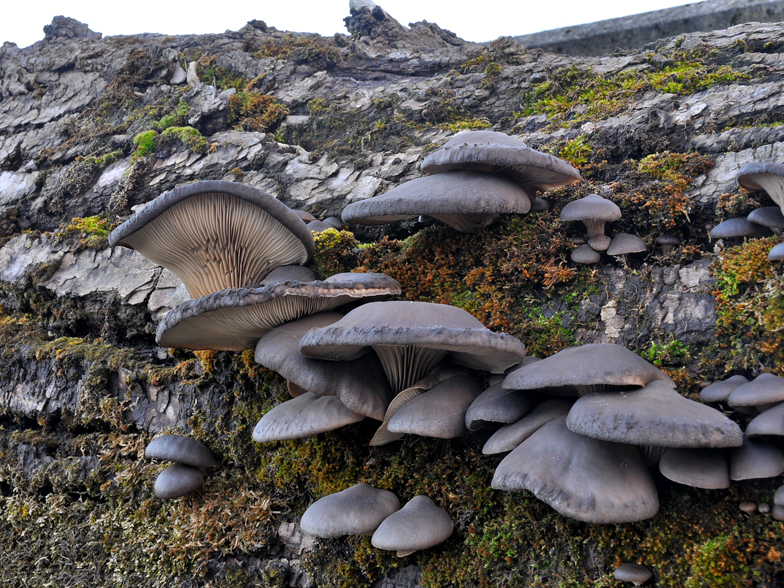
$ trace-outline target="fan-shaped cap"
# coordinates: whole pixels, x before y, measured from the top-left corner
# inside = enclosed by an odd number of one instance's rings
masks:
[[[652,577],[652,572],[644,566],[638,564],[628,563],[622,563],[614,572],[614,578],[620,581],[632,583],[637,586],[640,586]]]
[[[342,315],[332,312],[322,312],[280,325],[262,336],[255,349],[255,362],[280,374],[299,388],[309,391],[318,396],[336,395],[350,411],[382,421],[392,395],[380,362],[374,354],[368,354],[355,360],[340,362],[327,361],[304,357],[299,352],[299,341],[310,329],[325,327],[341,319]]]
[[[520,390],[543,390],[550,393],[574,396],[585,394],[593,391],[626,390],[641,387],[655,380],[660,380],[674,389],[676,385],[669,376],[621,345],[598,343],[566,348],[539,362],[516,369],[507,376],[502,384],[504,388]]]
[[[450,516],[445,510],[439,507],[428,496],[420,495],[414,497],[400,510],[391,515],[381,523],[373,535],[371,542],[374,547],[385,550],[396,551],[399,558],[403,557],[416,551],[430,548],[443,542],[452,534],[454,525]]]
[[[329,396],[317,397],[313,393],[307,392],[277,406],[264,415],[257,424],[252,435],[253,440],[260,443],[283,440],[303,438],[336,429],[362,420],[363,416],[352,412],[342,404],[337,396]]]
[[[456,363],[467,367],[499,373],[520,362],[524,356],[525,348],[520,341],[506,334],[492,332],[473,316],[460,308],[447,305],[421,302],[390,302],[368,303],[354,309],[333,325],[310,331],[301,340],[300,351],[304,356],[334,360],[350,360],[362,356],[370,346],[379,355],[394,393],[408,387],[425,375],[445,357]]]
[[[658,499],[655,486],[637,447],[593,439],[573,433],[566,426],[564,417],[559,417],[544,425],[503,459],[496,470],[491,485],[494,489],[515,491],[527,490],[565,516],[590,523],[622,523],[640,521],[654,516],[658,510]]]
[[[474,431],[481,427],[485,422],[512,423],[517,421],[530,411],[533,403],[529,397],[515,391],[503,388],[500,382],[491,386],[479,395],[472,403],[465,415],[465,424],[468,430]]]
[[[276,282],[255,287],[229,289],[183,303],[168,313],[157,327],[156,340],[162,346],[195,349],[208,349],[238,351],[253,347],[261,336],[274,327],[309,314],[329,310],[359,299],[388,296],[400,293],[400,286],[395,280],[383,274],[369,273],[343,273],[331,276],[323,281],[301,282],[296,281]]]
[[[166,434],[158,437],[148,444],[145,450],[145,458],[168,460],[196,467],[214,467],[220,465],[206,446],[192,438],[174,434]]]
[[[738,172],[736,178],[739,185],[749,190],[764,190],[774,201],[777,204],[784,209],[784,164],[774,163],[765,163],[753,162],[741,168]]]
[[[650,445],[660,447],[736,447],[741,445],[743,436],[739,426],[722,413],[709,406],[689,400],[661,381],[653,381],[641,389],[618,393],[596,393],[581,397],[570,410],[566,423],[572,432],[602,440],[639,445]]]
[[[760,405],[772,404],[784,401],[784,378],[782,378],[770,373],[763,373],[751,381],[736,388],[730,395],[727,400],[728,404],[733,407],[762,406]]]
[[[386,224],[422,215],[432,216],[461,232],[471,233],[487,224],[499,214],[526,213],[530,208],[530,201],[524,190],[507,178],[482,172],[470,171],[460,171],[419,178],[397,186],[385,194],[349,204],[342,213],[344,222],[366,225]]]
[[[775,231],[781,231],[784,227],[784,214],[779,206],[772,206],[770,207],[764,207],[753,210],[746,218],[750,222],[767,227]]]
[[[508,452],[513,450],[545,424],[556,418],[567,416],[573,403],[564,400],[556,399],[549,399],[539,404],[529,413],[514,423],[503,426],[490,437],[483,447],[482,453],[486,455]]]
[[[395,493],[375,488],[365,483],[360,483],[344,490],[321,498],[307,509],[301,519],[301,527],[304,532],[323,538],[330,538],[348,535],[372,535],[384,519],[400,509],[400,503]]]
[[[161,472],[156,480],[154,487],[154,492],[157,497],[165,500],[179,497],[187,494],[199,488],[204,481],[204,477],[201,471],[195,467],[179,463],[178,462]]]
[[[730,485],[729,469],[726,456],[722,450],[706,448],[668,448],[662,456],[659,462],[659,470],[666,478],[681,484],[704,489],[727,489]]]
[[[784,453],[779,447],[760,441],[751,440],[744,435],[742,447],[731,449],[729,459],[731,480],[736,481],[749,479],[772,478],[784,472]]]
[[[169,269],[183,281],[191,297],[199,297],[228,288],[237,288],[259,283],[274,268],[284,265],[307,263],[316,248],[312,236],[303,222],[293,211],[265,192],[249,186],[230,182],[209,180],[180,186],[156,198],[110,234],[109,243],[134,249],[152,261]]]
[[[781,402],[759,414],[749,422],[746,428],[745,434],[749,437],[768,435],[779,436],[784,436],[784,402]]]
[[[700,400],[707,403],[724,402],[728,399],[731,393],[740,386],[750,381],[742,375],[735,375],[723,381],[716,382],[704,388],[700,393]]]
[[[769,253],[768,257],[769,261],[780,261],[784,260],[784,243],[780,243],[773,247]]]
[[[422,162],[421,169],[428,174],[440,174],[447,171],[472,169],[490,172],[499,172],[510,176],[531,195],[531,200],[537,189],[543,191],[580,181],[580,174],[572,165],[561,159],[535,150],[529,147],[522,141],[499,132],[487,131],[468,131],[456,135],[449,140],[439,149],[428,155]]]
[[[586,244],[584,244],[572,250],[570,257],[575,263],[586,264],[591,264],[598,263],[601,258],[601,254]]]
[[[560,216],[560,221],[582,221],[586,226],[588,230],[588,237],[603,233],[605,223],[617,220],[621,217],[621,211],[619,207],[611,201],[601,197],[596,194],[590,194],[582,198],[571,202],[565,205]]]
[[[645,243],[642,239],[635,235],[623,233],[619,233],[614,236],[610,245],[607,250],[607,254],[615,256],[648,251]]]
[[[726,220],[715,227],[710,231],[710,236],[715,239],[740,238],[746,237],[749,238],[757,238],[771,235],[772,231],[766,227],[751,222],[745,218],[738,217]]]
[[[442,383],[414,398],[397,410],[387,424],[387,429],[393,433],[415,434],[421,436],[448,439],[457,437],[467,432],[465,424],[465,414],[470,405],[482,391],[482,385],[477,379],[469,376],[457,376]]]

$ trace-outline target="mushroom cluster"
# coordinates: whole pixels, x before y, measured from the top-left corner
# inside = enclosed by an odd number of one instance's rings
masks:
[[[429,175],[403,184],[382,195],[349,204],[342,213],[342,219],[347,223],[370,225],[384,224],[421,216],[433,217],[462,232],[471,233],[488,224],[500,214],[525,214],[531,210],[538,190],[543,191],[580,181],[580,173],[567,162],[551,155],[534,150],[521,141],[499,132],[487,131],[468,131],[456,135],[424,159],[421,169]],[[540,202],[536,209],[546,208],[546,203]]]
[[[154,492],[157,497],[165,500],[179,497],[187,494],[199,488],[204,480],[204,474],[207,469],[218,466],[218,462],[206,446],[199,442],[189,437],[171,434],[159,436],[147,445],[144,456],[151,459],[158,459],[176,462],[159,474],[154,486]]]

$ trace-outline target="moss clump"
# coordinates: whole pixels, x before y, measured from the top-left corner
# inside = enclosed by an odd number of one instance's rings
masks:
[[[159,120],[153,123],[153,129],[160,132],[172,127],[181,126],[185,123],[187,115],[191,107],[181,99],[178,104],[172,112],[164,116]]]
[[[108,245],[108,234],[120,223],[111,220],[103,216],[92,216],[90,217],[78,217],[72,218],[69,224],[62,230],[55,233],[59,236],[64,237],[79,237],[79,246],[95,249],[105,249]]]
[[[261,132],[271,130],[287,116],[289,112],[286,106],[270,95],[263,94],[250,90],[241,90],[229,98],[229,109],[228,122],[234,125],[236,130],[257,131]]]
[[[329,70],[342,60],[342,56],[333,39],[316,36],[296,36],[288,34],[282,39],[271,39],[264,42],[254,54],[255,58],[264,58],[287,59],[299,64],[306,64],[318,70]]]
[[[315,251],[312,261],[310,265],[317,279],[322,280],[337,273],[350,271],[357,265],[357,249],[360,245],[352,233],[347,231],[338,231],[334,229],[328,229],[318,233],[314,233]]]
[[[160,134],[153,130],[144,131],[135,136],[133,143],[137,148],[132,155],[132,161],[142,158],[159,150],[184,145],[194,153],[206,153],[210,147],[209,141],[196,129],[190,126],[180,127],[173,126],[165,129]]]
[[[136,147],[131,159],[132,162],[148,155],[154,153],[157,144],[156,140],[158,133],[154,130],[147,130],[136,135],[133,140],[133,145]]]

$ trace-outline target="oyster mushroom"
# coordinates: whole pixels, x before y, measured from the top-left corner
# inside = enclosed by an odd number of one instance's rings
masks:
[[[149,458],[173,461],[195,467],[214,467],[219,464],[210,451],[206,446],[192,438],[174,434],[166,434],[156,438],[148,444],[145,450],[145,457]]]
[[[707,403],[726,402],[732,392],[740,386],[750,381],[742,375],[735,375],[723,381],[716,382],[704,388],[700,393],[700,400]]]
[[[784,228],[784,214],[779,206],[773,206],[754,209],[747,217],[747,221],[769,228],[775,235],[781,235]]]
[[[636,586],[641,586],[652,577],[652,573],[644,566],[638,564],[628,563],[622,563],[614,572],[614,578],[620,581],[631,583]]]
[[[365,483],[360,483],[344,490],[319,499],[306,510],[301,519],[301,527],[304,532],[321,538],[330,538],[348,535],[372,535],[381,523],[388,517],[400,509],[400,503],[395,493],[375,488]]]
[[[438,506],[428,496],[420,495],[414,497],[401,509],[391,515],[381,523],[373,534],[371,542],[374,547],[384,550],[395,551],[398,557],[404,557],[420,550],[428,549],[445,541],[452,534],[454,526],[452,519],[446,511]]]
[[[663,454],[658,464],[660,472],[667,478],[680,484],[706,489],[725,489],[730,486],[729,467],[725,453],[721,450],[706,448],[668,448]]]
[[[784,212],[784,164],[753,162],[741,168],[738,172],[736,178],[739,185],[748,190],[764,190]]]
[[[721,223],[712,229],[710,233],[711,238],[716,239],[747,238],[758,238],[771,235],[772,231],[766,227],[751,222],[747,219],[738,217],[727,220]]]
[[[154,492],[157,497],[166,500],[183,496],[199,488],[202,484],[204,480],[204,476],[200,469],[192,466],[179,463],[176,463],[161,472],[156,480],[154,487]]]
[[[635,235],[623,233],[618,233],[613,239],[607,250],[608,255],[618,256],[647,251],[647,247],[642,239]]]
[[[531,412],[515,422],[501,427],[491,436],[482,448],[482,453],[486,455],[508,452],[513,450],[545,424],[556,418],[567,416],[573,403],[564,400],[556,399],[548,399],[536,406]]]
[[[589,240],[593,237],[604,234],[605,223],[617,220],[621,217],[621,211],[619,207],[609,200],[603,198],[596,194],[589,194],[588,196],[569,203],[563,208],[560,216],[560,220],[565,222],[572,221],[582,221],[585,225],[587,229],[587,236]]]

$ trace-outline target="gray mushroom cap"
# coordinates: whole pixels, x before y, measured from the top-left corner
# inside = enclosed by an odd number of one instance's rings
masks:
[[[621,211],[619,207],[611,201],[601,197],[596,194],[590,194],[582,198],[571,202],[565,205],[560,216],[560,220],[565,222],[574,221],[582,221],[586,226],[589,238],[595,235],[602,234],[604,230],[605,223],[617,220],[621,217]]]
[[[773,200],[776,204],[784,210],[784,164],[772,163],[765,163],[753,162],[741,168],[738,172],[736,178],[739,185],[749,190],[764,190]]]
[[[740,238],[757,238],[771,235],[772,231],[766,227],[751,222],[744,218],[739,217],[726,220],[715,227],[710,231],[710,236],[715,239]]]
[[[289,281],[308,282],[315,281],[315,275],[311,269],[300,265],[287,265],[275,269],[268,274],[260,284],[265,285]]]
[[[319,233],[326,231],[326,230],[335,229],[335,227],[321,220],[316,219],[308,222],[307,226],[308,230],[312,232]]]
[[[724,402],[728,399],[731,393],[740,386],[750,381],[742,375],[735,375],[723,381],[716,382],[701,390],[700,395],[700,400],[707,403]]]
[[[449,140],[439,149],[428,155],[422,162],[421,169],[428,174],[440,174],[447,171],[472,169],[490,172],[499,172],[509,176],[527,191],[532,200],[537,189],[543,191],[580,181],[580,174],[571,164],[559,158],[534,150],[518,139],[499,132],[487,131],[468,131],[456,135]]]
[[[516,422],[531,410],[532,402],[530,398],[515,391],[506,389],[501,386],[500,381],[485,390],[474,400],[465,415],[465,423],[468,430],[475,431],[487,422],[506,423]]]
[[[784,260],[784,243],[780,243],[773,247],[769,253],[768,257],[769,261],[780,261]]]
[[[625,582],[630,582],[636,585],[641,585],[652,577],[652,572],[642,565],[630,563],[622,563],[614,572],[615,579]]]
[[[613,237],[611,244],[607,250],[607,254],[615,256],[648,251],[644,241],[636,235],[623,233],[619,233]]]
[[[570,257],[575,263],[588,264],[598,263],[601,259],[601,254],[586,244],[584,244],[572,250]]]
[[[283,440],[303,438],[336,429],[362,420],[363,416],[352,412],[342,404],[337,396],[329,396],[317,397],[313,393],[307,392],[277,406],[264,415],[253,430],[253,440],[260,443]]]
[[[307,509],[301,519],[301,527],[304,532],[322,538],[330,538],[348,535],[372,535],[384,519],[400,509],[400,503],[395,493],[375,488],[365,483],[360,483],[344,490],[321,498]]]
[[[183,303],[168,313],[158,325],[156,340],[161,346],[195,349],[207,349],[239,351],[253,347],[261,336],[274,327],[309,314],[329,310],[359,299],[388,296],[400,293],[400,286],[395,280],[383,274],[367,273],[343,273],[331,276],[323,281],[300,282],[296,281],[276,282],[258,286],[225,290]]]
[[[777,488],[774,494],[773,503],[777,506],[784,506],[784,485]]]
[[[602,440],[639,445],[650,445],[660,447],[736,447],[741,445],[743,436],[739,426],[722,413],[709,406],[687,399],[662,381],[653,381],[641,389],[618,393],[595,393],[581,397],[570,410],[566,423],[572,432]]]
[[[530,210],[530,201],[525,191],[512,181],[502,176],[473,171],[458,171],[434,176],[427,176],[404,183],[381,195],[349,204],[342,213],[343,221],[350,224],[374,225],[394,222],[423,215],[435,217],[459,231],[470,233],[486,225],[500,214],[524,214]]]
[[[608,250],[612,243],[612,239],[608,236],[603,234],[598,234],[588,238],[587,243],[590,248],[598,252],[602,252]]]
[[[457,376],[441,383],[411,400],[398,409],[387,424],[388,432],[395,433],[415,434],[420,436],[447,439],[454,438],[466,433],[465,414],[470,405],[482,391],[482,385],[477,379],[469,376]]]
[[[438,506],[428,496],[420,495],[414,497],[401,509],[391,515],[381,523],[373,535],[371,542],[374,547],[385,550],[396,551],[398,556],[402,557],[416,551],[430,548],[443,542],[452,534],[454,526],[452,519],[446,511]]]
[[[565,426],[566,417],[558,417],[540,428],[502,460],[495,472],[491,485],[493,489],[514,491],[527,490],[565,516],[590,523],[624,523],[644,520],[655,515],[659,506],[655,485],[637,447],[629,445],[601,441],[573,433]]]
[[[746,436],[750,437],[767,435],[780,436],[784,436],[784,401],[764,411],[751,420],[748,424],[745,431]]]
[[[541,390],[556,394],[576,396],[594,391],[609,390],[625,390],[642,387],[655,380],[660,380],[675,389],[675,384],[669,376],[621,345],[598,343],[566,348],[543,360],[514,370],[503,381],[504,388],[520,390]]]
[[[784,378],[782,378],[770,373],[763,373],[751,381],[736,388],[730,395],[727,400],[728,404],[733,407],[738,407],[759,406],[768,404],[772,404],[784,401]]]
[[[768,478],[776,477],[784,471],[784,453],[779,447],[760,441],[752,440],[744,436],[743,445],[730,451],[729,459],[731,480],[736,481],[749,479]]]
[[[219,465],[213,455],[207,447],[193,438],[174,434],[166,434],[158,437],[149,443],[145,450],[145,458],[168,460],[196,467],[215,467]]]
[[[323,219],[323,222],[331,226],[339,231],[343,230],[344,226],[345,226],[341,218],[333,216]]]
[[[179,463],[176,463],[160,473],[155,483],[154,488],[155,495],[159,498],[166,500],[176,498],[187,494],[199,488],[204,481],[204,477],[201,471],[195,467]]]
[[[341,319],[342,315],[332,312],[322,312],[280,325],[262,336],[255,349],[255,362],[278,373],[301,389],[309,391],[318,396],[335,394],[350,411],[382,421],[392,395],[380,362],[374,354],[368,354],[355,360],[340,362],[327,361],[304,357],[299,352],[299,341],[310,329],[325,327]]]
[[[295,209],[291,209],[303,222],[307,223],[315,220],[315,217],[309,212],[303,210]]]
[[[773,206],[769,207],[764,207],[753,210],[747,217],[747,220],[753,223],[767,227],[775,231],[781,231],[784,227],[784,214],[779,206]]]
[[[706,489],[727,489],[730,485],[729,468],[726,456],[722,450],[706,448],[668,448],[662,456],[659,462],[660,472],[667,478],[680,484]]]
[[[304,264],[312,257],[315,247],[312,235],[303,222],[294,212],[269,194],[247,185],[224,181],[209,180],[181,186],[161,195],[113,231],[109,237],[109,245],[130,247],[152,261],[167,268],[180,278],[193,298],[230,288],[237,288],[259,283],[273,269],[283,265]]]
[[[518,340],[506,334],[492,332],[469,313],[457,307],[440,304],[420,302],[371,302],[354,309],[333,325],[311,331],[302,338],[299,352],[308,357],[335,360],[349,360],[358,358],[372,347],[381,360],[394,394],[409,387],[445,358],[465,367],[499,373],[520,362],[525,355],[525,346]]]
[[[549,399],[536,406],[534,410],[517,421],[499,428],[488,440],[482,448],[482,453],[486,455],[508,452],[513,450],[545,424],[556,418],[567,416],[573,403],[559,399]]]

